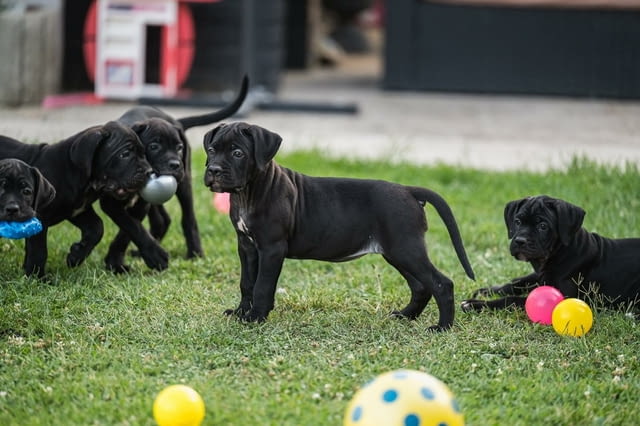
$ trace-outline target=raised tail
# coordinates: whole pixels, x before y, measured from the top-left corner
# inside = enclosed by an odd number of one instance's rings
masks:
[[[192,127],[207,125],[220,121],[236,113],[243,103],[246,97],[248,91],[249,81],[248,76],[245,75],[242,81],[241,89],[233,102],[218,111],[201,115],[181,118],[177,120],[182,126],[184,130],[188,129]]]
[[[440,195],[433,191],[425,188],[417,187],[409,187],[411,194],[423,205],[427,202],[433,206],[445,224],[457,255],[468,277],[475,280],[475,274],[469,262],[454,215],[446,201]]]

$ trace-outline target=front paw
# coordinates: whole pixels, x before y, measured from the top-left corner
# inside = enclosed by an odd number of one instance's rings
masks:
[[[468,299],[461,302],[461,308],[464,312],[468,312],[479,311],[483,309],[487,306],[486,301],[475,299]]]
[[[90,250],[88,250],[86,245],[80,242],[75,242],[77,243],[72,244],[66,259],[67,265],[70,267],[76,267],[83,263],[90,254]]]
[[[168,253],[161,247],[158,245],[149,247],[145,250],[141,250],[140,253],[146,265],[151,268],[159,271],[167,269],[168,265],[169,257]]]
[[[452,325],[434,325],[427,328],[428,333],[429,332],[442,332],[450,330]]]
[[[261,323],[265,321],[266,321],[267,315],[268,314],[261,313],[254,309],[252,309],[245,313],[244,315],[240,316],[241,321],[246,322],[254,322]]]
[[[399,319],[410,320],[412,321],[417,319],[419,315],[420,314],[409,314],[403,311],[393,310],[390,314],[391,317],[395,319]]]
[[[24,263],[24,269],[25,275],[30,278],[34,278],[39,280],[43,282],[51,282],[50,277],[45,275],[45,269],[44,264],[39,265],[28,263]]]
[[[200,258],[204,257],[204,253],[202,249],[203,248],[195,248],[197,249],[188,250],[186,256],[187,259],[191,259]]]
[[[127,265],[123,263],[111,263],[107,261],[106,264],[106,268],[110,271],[116,274],[122,274],[129,273],[131,268]]]

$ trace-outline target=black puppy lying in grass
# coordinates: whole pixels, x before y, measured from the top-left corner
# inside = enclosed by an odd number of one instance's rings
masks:
[[[510,252],[516,259],[529,262],[535,271],[531,274],[517,278],[506,284],[478,289],[471,298],[462,302],[462,308],[467,311],[480,310],[484,308],[501,309],[511,306],[524,307],[527,292],[538,286],[545,285],[556,287],[566,297],[583,299],[593,297],[610,307],[620,306],[629,308],[640,300],[640,238],[611,239],[589,232],[582,227],[585,212],[582,208],[562,200],[542,195],[509,202],[505,207],[504,216],[510,240]],[[478,298],[491,295],[505,296],[491,301]]]

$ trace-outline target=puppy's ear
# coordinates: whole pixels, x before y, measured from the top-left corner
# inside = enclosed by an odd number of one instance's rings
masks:
[[[54,200],[56,194],[56,190],[51,184],[41,173],[36,167],[30,167],[33,178],[35,184],[35,188],[34,205],[32,206],[37,213],[38,209],[44,207],[49,204]]]
[[[203,147],[205,150],[206,158],[205,167],[209,167],[209,156],[207,150],[208,145],[210,145],[218,132],[227,125],[223,123],[213,129],[209,130],[204,136],[203,141]],[[186,168],[187,164],[191,164],[184,162]]]
[[[203,141],[203,146],[206,150],[207,146],[211,143],[215,136],[220,130],[226,126],[227,125],[223,123],[213,129],[209,130],[204,136]]]
[[[580,207],[559,199],[552,199],[548,205],[556,211],[557,219],[557,232],[561,242],[564,245],[568,245],[572,239],[582,226],[586,212]]]
[[[71,162],[85,173],[86,177],[91,176],[92,167],[95,154],[102,141],[109,137],[109,133],[99,126],[91,128],[72,136],[73,141],[72,142],[69,153]]]
[[[281,136],[275,133],[261,127],[252,125],[242,130],[243,134],[253,140],[254,154],[254,159],[259,170],[263,170],[269,162],[273,159],[281,144],[282,140]]]
[[[509,239],[513,238],[515,232],[513,223],[515,218],[516,213],[519,211],[522,206],[529,199],[528,197],[522,199],[511,201],[506,204],[504,211],[504,217],[505,223],[507,227]]]
[[[139,136],[147,129],[148,125],[149,124],[142,122],[138,122],[140,123],[134,123],[131,127],[132,130]]]

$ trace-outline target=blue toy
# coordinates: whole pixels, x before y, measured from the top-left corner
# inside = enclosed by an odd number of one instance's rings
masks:
[[[23,222],[12,222],[0,221],[0,237],[12,239],[21,239],[30,237],[42,231],[43,227],[41,221],[35,217]]]

